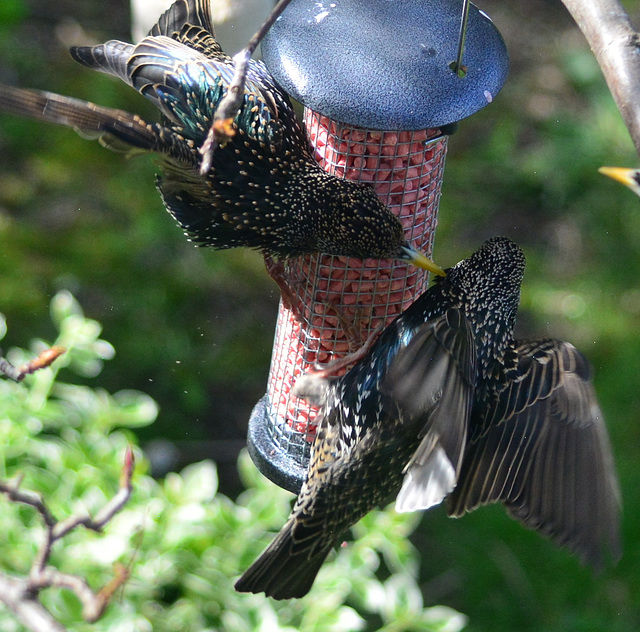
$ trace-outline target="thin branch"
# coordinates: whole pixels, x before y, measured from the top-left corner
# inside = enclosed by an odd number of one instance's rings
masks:
[[[56,359],[66,351],[63,347],[58,346],[54,346],[42,352],[39,356],[17,368],[2,356],[2,352],[0,350],[0,373],[5,375],[16,382],[22,381],[26,376],[35,372],[38,370],[49,367]]]
[[[63,628],[40,603],[37,599],[39,592],[50,587],[65,588],[73,591],[81,603],[85,620],[92,623],[101,617],[114,592],[129,578],[129,570],[122,565],[116,565],[113,578],[95,593],[84,578],[77,575],[62,572],[48,565],[55,543],[80,526],[98,532],[124,507],[132,492],[132,479],[135,462],[132,450],[130,446],[126,452],[120,479],[119,491],[104,506],[93,519],[90,515],[76,515],[59,522],[39,495],[20,489],[22,478],[9,482],[0,481],[0,493],[5,493],[12,502],[28,505],[36,510],[46,526],[46,536],[32,564],[28,578],[12,578],[0,573],[0,600],[10,608],[27,628],[35,632],[65,632]]]
[[[640,35],[633,27],[627,14],[618,0],[562,0],[587,40],[601,68],[610,91],[628,129],[638,154],[640,155]]]
[[[238,52],[233,58],[235,64],[234,75],[225,96],[220,102],[214,116],[214,120],[206,138],[199,150],[202,156],[200,171],[201,175],[206,175],[210,170],[213,153],[218,146],[223,146],[235,133],[233,126],[233,121],[241,105],[243,97],[248,64],[257,47],[273,24],[292,0],[280,0],[274,8],[258,31],[254,35],[245,48]]]
[[[110,599],[117,589],[125,583],[129,576],[129,570],[123,565],[117,564],[114,569],[114,577],[98,591],[94,592],[84,578],[80,576],[63,572],[51,567],[47,567],[41,572],[29,576],[28,588],[36,593],[43,589],[53,587],[70,589],[77,596],[83,607],[82,616],[87,622],[92,623],[98,620],[102,615],[108,604]]]
[[[30,588],[26,579],[13,578],[0,573],[0,602],[4,603],[16,616],[22,625],[33,632],[66,632],[66,628],[62,626],[40,602],[31,598],[30,593]]]
[[[58,521],[49,510],[40,496],[32,492],[24,491],[20,490],[20,486],[22,482],[22,476],[20,476],[14,481],[8,482],[0,481],[0,493],[6,494],[10,501],[27,505],[33,507],[40,515],[43,521],[48,528],[53,528]]]
[[[134,465],[134,459],[132,450],[128,447],[125,457],[125,463],[121,475],[120,488],[116,495],[107,502],[94,518],[88,515],[82,515],[72,516],[63,521],[57,523],[51,530],[52,544],[77,527],[82,526],[88,529],[99,533],[124,506],[130,497],[132,490],[132,486],[131,482]]]

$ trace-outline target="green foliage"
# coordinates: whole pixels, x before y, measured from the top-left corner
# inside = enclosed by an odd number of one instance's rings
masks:
[[[418,569],[417,554],[408,538],[417,525],[417,517],[376,510],[355,527],[356,541],[342,548],[322,570],[311,594],[302,600],[278,603],[261,596],[235,593],[232,581],[249,565],[288,516],[291,496],[262,478],[243,451],[238,465],[247,490],[234,502],[218,492],[216,465],[210,461],[193,464],[159,482],[148,476],[142,453],[135,447],[137,464],[132,498],[99,535],[78,528],[56,546],[51,563],[60,570],[85,577],[95,590],[107,582],[116,561],[131,568],[131,577],[114,598],[104,617],[93,626],[82,622],[79,601],[63,589],[49,588],[42,596],[43,604],[65,625],[78,632],[85,630],[120,632],[174,632],[310,630],[458,631],[465,619],[447,608],[424,608],[416,577]],[[154,402],[141,392],[123,391],[111,395],[96,386],[81,386],[58,379],[73,374],[98,377],[103,361],[114,356],[112,345],[99,338],[102,329],[96,321],[85,318],[72,295],[64,292],[53,297],[51,315],[59,334],[55,342],[68,350],[51,368],[39,371],[19,383],[0,380],[0,444],[7,447],[0,460],[0,474],[3,479],[24,476],[21,489],[40,492],[58,520],[81,511],[94,515],[116,491],[124,452],[135,439],[130,430],[153,422],[158,411]],[[15,575],[26,575],[41,540],[42,524],[34,509],[1,499],[0,530],[8,540],[0,548],[0,569]],[[19,630],[9,611],[0,609],[0,629]],[[18,365],[30,357],[26,351],[13,348],[7,356]],[[38,340],[32,346],[36,353],[49,346]],[[375,575],[383,559],[385,580]]]

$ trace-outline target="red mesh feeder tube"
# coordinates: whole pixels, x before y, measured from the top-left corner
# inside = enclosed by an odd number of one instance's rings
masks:
[[[428,271],[397,261],[363,260],[318,254],[287,260],[284,275],[298,309],[298,314],[280,304],[267,392],[261,403],[258,422],[268,434],[266,453],[260,453],[260,446],[265,444],[265,438],[249,441],[251,453],[261,470],[281,486],[297,491],[304,476],[315,431],[315,408],[290,393],[298,377],[318,363],[326,363],[359,349],[379,326],[387,324],[403,311],[428,285]],[[337,123],[308,109],[305,113],[305,126],[320,166],[334,175],[370,183],[381,199],[401,220],[407,237],[414,246],[429,256],[433,245],[448,138],[437,129],[408,132],[367,130]],[[274,456],[280,461],[279,467],[273,467]]]
[[[343,0],[327,3],[310,0],[292,0],[261,43],[263,60],[279,85],[305,106],[305,126],[319,164],[333,175],[370,183],[380,197],[400,219],[410,244],[430,256],[434,238],[448,134],[452,125],[490,103],[506,81],[508,56],[501,36],[489,18],[472,4],[468,14],[462,73],[454,72],[462,14],[462,0]],[[292,313],[281,301],[266,395],[257,403],[249,422],[248,449],[260,472],[281,486],[297,493],[304,479],[315,429],[315,409],[290,394],[297,378],[316,363],[325,363],[359,349],[379,324],[387,324],[427,288],[427,272],[396,261],[363,261],[319,254],[286,261],[284,275],[297,314]]]

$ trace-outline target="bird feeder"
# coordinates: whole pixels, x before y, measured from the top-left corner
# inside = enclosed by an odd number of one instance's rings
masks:
[[[491,102],[506,80],[509,59],[503,39],[489,18],[471,4],[466,25],[466,42],[461,67],[456,66],[463,0],[336,0],[332,1],[293,0],[262,41],[262,57],[278,84],[305,106],[304,125],[317,160],[326,171],[338,176],[370,183],[383,201],[400,218],[410,243],[430,256],[434,239],[448,137],[457,122]],[[304,480],[314,436],[316,409],[290,392],[299,376],[310,369],[358,350],[379,327],[384,326],[409,306],[428,286],[427,272],[396,261],[371,261],[318,254],[291,259],[285,263],[284,277],[298,308],[293,312],[281,299],[266,395],[256,405],[249,420],[248,449],[256,466],[277,485],[297,493]]]

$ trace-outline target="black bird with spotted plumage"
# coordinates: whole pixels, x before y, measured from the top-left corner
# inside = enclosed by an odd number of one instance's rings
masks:
[[[487,503],[502,502],[511,516],[528,528],[536,529],[598,568],[619,555],[620,495],[607,433],[591,380],[591,369],[585,357],[570,343],[551,339],[515,340],[513,334],[525,263],[521,249],[509,239],[499,237],[488,240],[478,251],[452,268],[385,329],[368,354],[339,379],[304,375],[295,386],[297,394],[319,404],[318,427],[307,476],[289,519],[275,539],[235,585],[240,592],[262,592],[277,599],[301,597],[308,592],[324,560],[348,528],[376,506],[395,494],[397,511],[425,510],[447,498],[447,511],[454,518]]]
[[[163,173],[156,181],[166,207],[194,242],[220,249],[243,246],[262,250],[265,254],[286,257],[318,252],[361,258],[402,259],[441,275],[442,270],[408,243],[399,220],[380,201],[371,186],[328,175],[316,162],[286,94],[276,85],[262,62],[249,61],[243,100],[233,122],[236,134],[214,152],[209,173],[201,175],[201,149],[213,122],[216,108],[227,92],[234,73],[234,61],[222,51],[213,34],[209,3],[205,0],[178,0],[159,20],[148,36],[135,46],[114,39],[101,45],[73,47],[70,52],[75,60],[88,67],[118,77],[154,103],[161,112],[161,122],[147,122],[135,114],[45,92],[0,86],[0,110],[72,127],[84,135],[98,138],[109,148],[131,152],[157,152]]]

